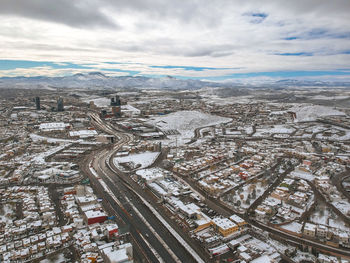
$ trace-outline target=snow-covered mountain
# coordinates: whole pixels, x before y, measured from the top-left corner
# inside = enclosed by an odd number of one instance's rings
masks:
[[[158,78],[152,78],[140,76],[123,76],[115,77],[107,76],[100,72],[91,72],[86,74],[79,73],[74,75],[61,77],[47,77],[43,76],[31,77],[6,77],[0,78],[0,88],[35,88],[39,87],[44,88],[92,88],[108,88],[112,89],[119,88],[161,89],[190,90],[194,90],[209,87],[223,87],[227,88],[236,87],[243,87],[256,88],[263,87],[276,88],[306,86],[341,86],[350,87],[350,82],[315,81],[288,79],[275,81],[270,79],[267,81],[249,81],[249,79],[242,81],[238,79],[222,82],[216,82],[187,79],[180,79],[169,76]]]
[[[71,76],[59,77],[41,77],[43,76],[35,77],[6,77],[0,78],[0,88],[3,87],[47,87],[70,88],[125,88],[159,89],[161,88],[170,89],[199,89],[205,87],[211,87],[222,86],[222,84],[197,80],[192,80],[190,79],[186,80],[174,78],[169,76],[161,78],[150,78],[139,76],[133,77],[129,76],[111,77],[105,75],[99,72],[90,72],[92,73],[85,74],[79,73]]]

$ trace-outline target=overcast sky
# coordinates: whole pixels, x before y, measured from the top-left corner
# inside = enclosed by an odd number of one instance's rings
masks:
[[[239,78],[277,78],[350,79],[350,0],[270,0],[121,0],[0,0],[0,76],[32,76],[40,75],[57,76],[73,74],[78,72],[99,71],[112,75],[172,76],[213,80],[223,80]]]

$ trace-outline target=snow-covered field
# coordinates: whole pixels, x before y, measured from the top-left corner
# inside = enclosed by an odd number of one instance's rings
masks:
[[[330,129],[325,126],[326,125],[321,124],[323,125],[317,124],[318,125],[313,125],[306,128],[305,128],[301,126],[302,130],[303,128],[305,132],[309,132],[316,133],[324,131],[328,129]]]
[[[99,107],[106,107],[110,105],[110,99],[103,97],[89,97],[91,98],[87,98],[83,99],[83,102],[88,103],[91,101],[93,101],[96,106]]]
[[[241,203],[240,207],[245,210],[260,196],[267,190],[268,186],[269,185],[262,185],[261,181],[257,181],[259,182],[255,183],[256,195],[255,197],[253,196],[251,188],[251,184],[247,184],[243,186],[240,190],[235,191],[235,192],[232,196],[232,203],[236,203],[239,199]],[[250,197],[250,198],[248,202],[247,201],[249,195]]]
[[[141,169],[146,167],[152,164],[158,156],[161,153],[157,152],[145,152],[141,153],[131,154],[127,156],[119,157],[114,158],[114,164],[119,168],[121,163],[131,162],[135,164],[135,166],[140,166],[137,168]]]
[[[334,134],[331,136],[324,136],[321,134],[317,134],[316,138],[318,139],[335,140],[341,141],[346,140],[350,140],[350,131],[346,131],[345,135],[341,136],[336,135],[338,134]]]
[[[40,154],[33,156],[32,162],[40,164],[44,164],[46,162],[45,159],[46,158],[51,155],[55,154],[55,153],[60,151],[67,147],[68,147],[72,144],[70,143],[66,143],[53,148],[45,152],[41,152]]]
[[[15,207],[13,205],[9,204],[3,204],[0,209],[0,222],[3,222],[8,223],[12,221],[12,217],[16,216],[15,215]]]
[[[334,109],[330,107],[315,105],[309,106],[299,105],[290,109],[290,111],[292,111],[296,113],[296,121],[314,121],[319,117],[337,115],[344,115],[346,114],[342,112]]]
[[[342,220],[331,211],[328,207],[323,204],[318,206],[317,206],[315,210],[310,217],[310,220],[312,223],[324,225],[348,231],[349,229],[348,227],[343,220]]]
[[[332,216],[332,212],[329,209],[329,208],[324,205],[318,205],[315,210],[310,217],[310,221],[316,224],[328,225],[328,218]]]
[[[269,136],[272,134],[289,134],[296,130],[292,127],[285,125],[275,125],[275,126],[267,128],[258,128],[253,136],[259,137],[264,136]]]
[[[301,171],[299,170],[295,170],[290,173],[290,176],[293,178],[297,178],[304,179],[310,181],[312,181],[315,177],[314,175],[308,172]]]
[[[180,134],[179,136],[167,136],[174,140],[177,138],[177,142],[179,146],[191,140],[192,137],[194,137],[194,130],[198,128],[215,125],[231,121],[230,118],[221,117],[200,112],[196,111],[178,111],[178,112],[167,114],[169,115],[152,117],[148,122],[149,124],[154,125],[163,130],[177,130]]]
[[[335,220],[330,218],[329,221],[329,226],[332,227],[347,231],[349,231],[349,228],[347,224],[339,218]]]
[[[57,138],[46,137],[31,133],[30,135],[29,135],[33,142],[37,142],[46,141],[49,143],[69,143],[76,142],[76,140],[61,139]]]
[[[321,95],[316,95],[318,96],[313,96],[312,99],[319,100],[329,100],[327,101],[334,100],[342,100],[350,98],[349,96],[345,95],[332,96],[332,97]]]

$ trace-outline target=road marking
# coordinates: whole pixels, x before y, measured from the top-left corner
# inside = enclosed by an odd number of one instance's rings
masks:
[[[151,231],[154,235],[164,247],[175,261],[181,263],[181,261],[170,248],[166,243],[158,234],[155,230],[143,216],[140,212],[133,204],[128,198],[127,196],[124,196],[126,200],[127,201],[128,201],[130,205],[140,218]]]
[[[122,204],[103,180],[99,180],[99,182],[109,195],[121,208],[128,217],[131,217]],[[141,237],[157,259],[160,263],[164,263],[163,259],[161,257],[158,253],[152,246],[143,236],[141,233],[139,233]],[[92,168],[94,167],[89,167],[90,170],[92,174],[96,177],[98,176],[98,173]],[[105,176],[109,178],[109,177],[101,168],[99,163],[98,161],[98,166],[100,170],[104,173]],[[141,219],[142,216],[139,211],[134,210],[136,211],[135,212],[141,215],[140,219],[145,222],[142,218]],[[155,230],[148,224],[152,232]],[[174,260],[177,262],[181,262],[182,261],[178,261]],[[126,195],[125,198],[127,199]],[[170,251],[169,254],[171,255]],[[130,202],[130,200],[127,201]],[[162,243],[160,240],[159,241]]]
[[[150,204],[140,195],[133,189],[131,187],[127,186],[130,190],[134,192],[142,201],[152,212],[158,219],[169,231],[179,242],[193,257],[196,261],[200,263],[204,263],[204,262],[201,257],[197,254],[187,242],[169,225],[159,213],[155,210],[151,204]]]

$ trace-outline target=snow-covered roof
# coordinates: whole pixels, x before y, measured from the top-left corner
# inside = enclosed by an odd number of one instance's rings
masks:
[[[128,262],[129,258],[128,254],[127,253],[127,249],[125,248],[115,248],[114,246],[110,246],[110,247],[105,248],[102,250],[104,255],[110,260],[108,261],[112,263],[121,262]]]
[[[254,263],[267,263],[271,262],[271,259],[266,255],[262,255],[264,256],[261,256],[249,262]]]
[[[105,213],[101,211],[99,211],[89,210],[85,212],[85,216],[88,218],[95,218],[100,217],[107,216],[106,213]]]
[[[236,215],[232,215],[230,218],[231,220],[237,224],[243,223],[246,221],[244,220],[240,217]]]
[[[215,225],[224,230],[226,230],[236,227],[237,225],[228,219],[226,218],[221,218],[217,217],[212,220]]]
[[[60,122],[54,122],[52,123],[41,123],[39,127],[40,130],[50,131],[57,130],[64,130],[67,126],[71,125],[66,123]]]
[[[304,227],[304,230],[315,231],[316,227],[316,225],[310,223],[306,223]]]
[[[78,131],[70,131],[69,133],[71,137],[78,137],[83,138],[92,137],[96,135],[97,135],[97,131],[95,130],[80,130]]]
[[[149,169],[142,169],[137,171],[136,174],[140,176],[145,180],[148,181],[152,181],[158,179],[160,179],[164,177],[164,172],[159,168],[151,168]]]

